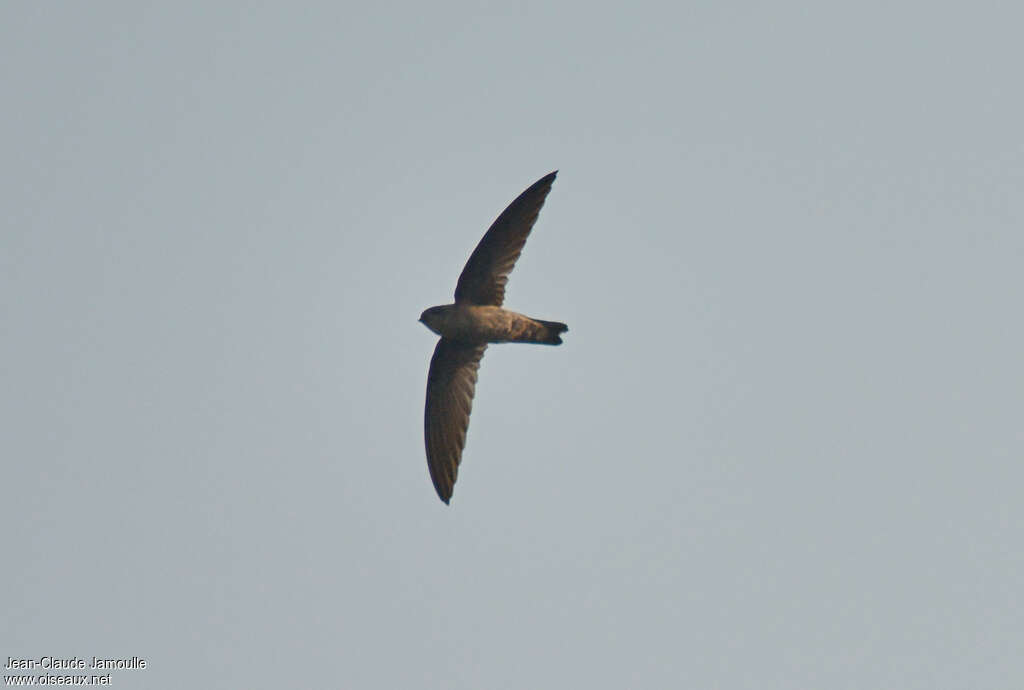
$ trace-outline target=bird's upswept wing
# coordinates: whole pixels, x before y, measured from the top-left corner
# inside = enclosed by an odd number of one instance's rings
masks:
[[[557,170],[537,181],[516,198],[499,216],[489,228],[471,255],[460,276],[455,292],[455,303],[502,306],[507,279],[522,250],[554,181]]]
[[[463,343],[441,337],[436,347],[430,365],[427,384],[424,425],[424,434],[429,471],[436,490],[441,500],[448,504],[452,494],[465,441],[480,362],[487,343]]]

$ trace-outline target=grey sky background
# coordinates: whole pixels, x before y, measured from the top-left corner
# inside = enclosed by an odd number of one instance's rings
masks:
[[[4,3],[0,16],[3,225],[0,247],[4,565],[0,656],[145,657],[147,670],[113,672],[114,687],[565,688],[1018,688],[1024,685],[1023,324],[1024,194],[1023,10],[1013,3],[832,3],[308,3]],[[494,346],[484,358],[460,479],[450,509],[438,501],[428,477],[422,442],[422,401],[434,335],[415,321],[424,307],[449,302],[461,267],[489,223],[524,187],[554,168],[561,172],[509,284],[507,307],[570,325],[563,347]]]

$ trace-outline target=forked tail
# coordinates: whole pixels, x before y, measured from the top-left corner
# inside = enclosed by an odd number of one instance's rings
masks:
[[[537,323],[543,327],[537,334],[537,342],[545,344],[557,345],[563,343],[560,334],[568,331],[568,327],[565,323],[532,319]]]

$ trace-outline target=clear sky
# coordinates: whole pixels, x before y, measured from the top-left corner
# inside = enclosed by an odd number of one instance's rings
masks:
[[[995,689],[1024,687],[1024,357],[1024,104],[1020,5],[994,2],[805,2],[267,3],[6,2],[0,10],[0,196],[0,338],[3,477],[0,657],[143,657],[147,669],[113,671],[114,688],[450,688]],[[450,508],[434,495],[424,457],[421,410],[434,335],[416,321],[424,307],[449,302],[461,267],[490,222],[525,187],[554,168],[561,171],[509,284],[506,307],[571,326],[562,347],[492,346],[484,359],[459,482]]]

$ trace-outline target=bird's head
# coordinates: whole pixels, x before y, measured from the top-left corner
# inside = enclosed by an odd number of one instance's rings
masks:
[[[444,308],[439,306],[429,308],[422,312],[419,321],[429,328],[432,331],[440,335],[439,324],[442,318]]]

